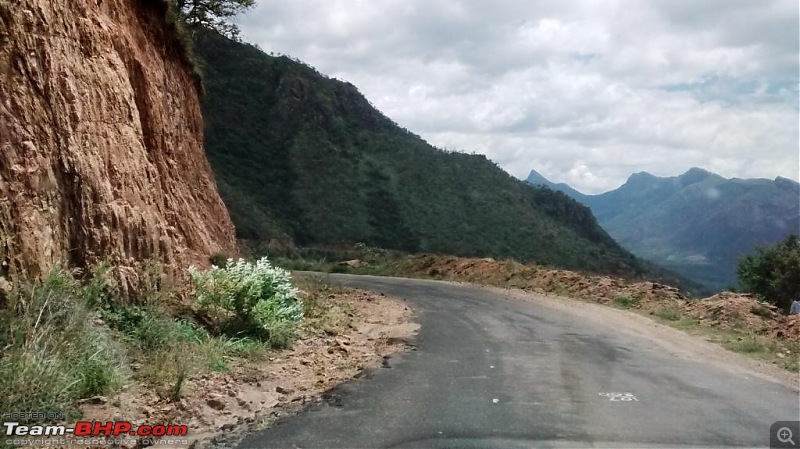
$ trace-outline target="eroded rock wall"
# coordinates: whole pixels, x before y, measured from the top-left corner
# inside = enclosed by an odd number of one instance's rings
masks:
[[[13,0],[0,2],[0,230],[0,254],[4,276],[15,278],[38,276],[58,264],[86,267],[104,259],[120,266],[124,286],[134,290],[138,287],[137,266],[150,259],[160,260],[172,274],[181,274],[189,263],[205,264],[209,255],[216,252],[235,253],[234,227],[218,194],[203,148],[203,125],[199,102],[199,81],[173,27],[167,23],[165,4],[159,0]]]

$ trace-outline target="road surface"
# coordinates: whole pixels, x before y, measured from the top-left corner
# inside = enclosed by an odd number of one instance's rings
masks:
[[[622,331],[618,322],[590,319],[585,313],[512,298],[497,290],[432,281],[365,276],[331,275],[331,280],[351,287],[372,290],[408,300],[415,309],[421,330],[413,342],[415,349],[392,357],[385,366],[328,393],[326,400],[245,439],[239,448],[299,447],[304,448],[427,448],[462,447],[466,448],[581,447],[769,446],[770,425],[777,420],[798,420],[800,405],[797,390],[743,369],[728,369],[718,364],[665,351],[655,340]]]

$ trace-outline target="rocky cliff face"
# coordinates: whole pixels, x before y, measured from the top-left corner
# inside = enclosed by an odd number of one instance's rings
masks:
[[[160,260],[168,270],[179,274],[190,263],[204,263],[212,252],[235,252],[234,229],[217,191],[203,148],[203,125],[198,98],[199,82],[173,28],[166,22],[166,4],[158,0],[16,0],[0,2],[0,229],[0,254],[4,276],[21,278],[39,275],[58,263],[83,268],[105,259],[119,266],[124,287],[137,288],[136,267],[149,258]]]

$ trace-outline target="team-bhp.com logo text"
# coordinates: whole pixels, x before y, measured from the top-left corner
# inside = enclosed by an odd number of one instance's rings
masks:
[[[29,445],[33,442],[38,442],[39,445],[48,445],[54,439],[67,438],[72,437],[72,443],[80,445],[83,443],[74,439],[101,439],[107,437],[120,438],[140,437],[150,439],[150,444],[188,444],[188,440],[169,438],[170,437],[185,437],[188,433],[188,427],[184,425],[145,425],[135,426],[127,421],[80,421],[71,427],[60,425],[26,425],[16,422],[3,422],[4,434],[8,445]],[[115,440],[109,440],[110,444]],[[160,439],[155,441],[154,437]]]

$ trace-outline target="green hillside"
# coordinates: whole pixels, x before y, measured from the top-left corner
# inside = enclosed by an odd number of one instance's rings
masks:
[[[386,248],[471,256],[509,257],[568,268],[627,275],[639,274],[645,270],[636,258],[616,244],[597,223],[589,209],[561,193],[529,185],[510,176],[485,156],[443,151],[433,147],[378,112],[352,84],[325,77],[312,68],[290,58],[269,56],[255,47],[207,33],[199,38],[195,49],[203,65],[205,88],[204,109],[207,151],[223,197],[230,210],[240,239],[263,241],[283,237],[303,246],[365,243]]]

